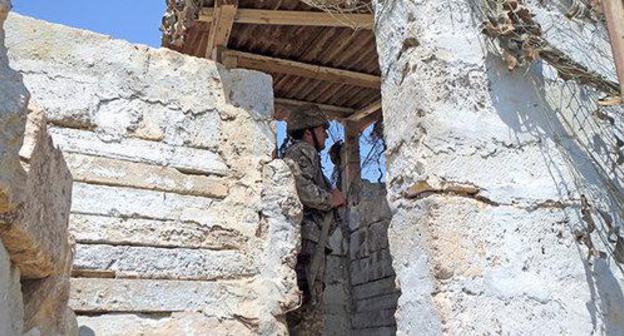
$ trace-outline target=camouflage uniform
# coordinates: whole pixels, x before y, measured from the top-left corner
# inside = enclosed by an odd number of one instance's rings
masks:
[[[322,298],[323,294],[325,261],[323,258],[312,289],[306,278],[314,254],[317,248],[321,234],[321,230],[326,214],[332,210],[331,197],[331,185],[322,172],[320,155],[314,146],[301,140],[295,140],[285,152],[284,157],[293,171],[299,198],[304,207],[304,215],[301,225],[302,247],[298,256],[296,269],[299,288],[304,292],[303,305],[297,310],[288,314],[287,319],[291,335],[322,335],[324,328],[324,310]],[[308,123],[304,129],[323,125],[322,119],[306,120]],[[317,298],[316,305],[311,305],[311,295]],[[330,227],[330,233],[334,230],[336,226],[335,220]],[[305,112],[297,111],[300,117],[306,118]],[[289,121],[289,127],[291,122],[295,125],[296,121]]]

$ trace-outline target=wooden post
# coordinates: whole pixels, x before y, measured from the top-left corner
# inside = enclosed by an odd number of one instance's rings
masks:
[[[343,164],[342,186],[342,190],[347,197],[347,206],[353,206],[357,201],[357,195],[353,195],[353,187],[359,184],[361,180],[360,151],[359,138],[360,134],[357,123],[350,121],[345,121],[343,125],[345,133]]]
[[[623,0],[602,0],[602,6],[606,19],[616,68],[621,90],[620,92],[622,97],[624,98],[624,4]]]
[[[238,7],[238,0],[214,0],[214,15],[209,33],[207,47],[205,53],[205,57],[216,61],[218,57],[218,50],[227,47],[231,33],[235,17]]]

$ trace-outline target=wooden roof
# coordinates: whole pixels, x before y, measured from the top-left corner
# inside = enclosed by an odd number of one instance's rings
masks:
[[[185,33],[184,42],[177,46],[164,45],[186,54],[216,59],[228,67],[249,68],[269,73],[273,77],[276,102],[276,117],[284,118],[291,106],[307,102],[317,103],[332,116],[340,119],[350,117],[356,121],[369,123],[380,117],[380,72],[376,49],[375,37],[372,31],[372,13],[330,14],[311,7],[297,0],[210,0],[203,2],[203,6]]]

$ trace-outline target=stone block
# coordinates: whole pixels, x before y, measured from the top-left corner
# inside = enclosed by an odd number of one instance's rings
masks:
[[[29,279],[35,279],[53,275],[62,274],[64,262],[70,250],[67,234],[67,230],[72,189],[72,178],[63,158],[61,151],[55,148],[50,137],[47,133],[44,114],[41,110],[36,109],[29,111],[24,144],[20,152],[23,166],[27,174],[27,180],[24,189],[25,195],[24,200],[14,218],[4,225],[0,226],[0,236],[10,254],[12,260],[21,270],[22,278]]]
[[[79,243],[140,246],[201,248],[217,250],[228,249],[242,249],[245,245],[249,238],[244,236],[239,232],[233,229],[227,229],[217,225],[210,225],[203,223],[167,220],[110,217],[94,215],[71,214],[70,219],[70,232]]]
[[[242,312],[241,307],[243,303],[249,303],[258,297],[252,292],[248,281],[219,281],[186,281],[164,280],[124,279],[105,279],[71,278],[70,306],[78,315],[85,313],[126,312],[153,313],[164,312],[201,311],[208,315],[226,316],[238,312]]]
[[[192,208],[209,209],[215,200],[209,198],[186,195],[182,195],[157,191],[120,187],[74,183],[72,206],[72,212],[76,213],[107,216],[150,218],[154,219],[173,220],[179,219]]]
[[[392,214],[388,203],[386,199],[386,193],[385,184],[373,183],[367,181],[363,181],[359,193],[359,203],[350,211],[349,216],[350,229],[353,230],[367,226],[370,224],[391,219]]]
[[[353,331],[356,335],[361,336],[393,336],[397,334],[397,330],[396,326],[392,326],[390,327],[376,327],[372,328],[358,329]]]
[[[99,138],[97,133],[85,130],[51,127],[50,132],[55,142],[64,152],[100,156],[115,159],[172,167],[181,171],[195,174],[225,176],[229,169],[219,155],[209,150],[171,145],[165,143],[138,139],[127,138],[107,140],[105,136]]]
[[[0,241],[0,335],[15,336],[21,336],[23,331],[24,311],[20,280],[20,273],[18,268],[12,265],[8,253]],[[0,0],[0,12],[2,9],[2,1]]]
[[[272,76],[263,73],[261,74],[250,70],[244,69],[232,69],[224,79],[224,87],[226,98],[230,104],[244,109],[249,112],[254,120],[261,121],[272,120],[274,106],[273,102],[274,98],[272,92],[269,88],[272,87]]]
[[[69,326],[76,321],[72,311],[67,307],[69,298],[70,276],[73,258],[73,253],[71,249],[66,255],[63,261],[61,273],[57,275],[52,275],[42,279],[30,280],[22,280],[22,287],[24,306],[24,330],[34,335],[38,333],[42,335],[72,335],[70,330],[66,330]]]
[[[77,244],[74,265],[74,269],[78,271],[86,270],[105,271],[113,271],[117,277],[126,278],[177,279],[196,280],[238,279],[251,276],[258,272],[253,259],[241,251],[176,248],[163,248],[128,246],[94,245]]]
[[[351,234],[350,245],[350,255],[352,258],[359,259],[369,256],[373,253],[388,248],[388,239],[387,234],[389,223],[388,219],[383,221],[374,223],[364,226],[362,226]]]
[[[379,310],[388,309],[396,309],[398,299],[401,294],[393,290],[388,294],[363,299],[355,301],[354,310],[357,312],[375,311]]]
[[[209,331],[212,336],[245,336],[258,335],[238,320],[206,315],[201,313],[183,312],[185,313],[161,314],[112,314],[91,316],[87,315],[78,317],[78,321],[80,328],[80,336],[104,335],[109,336],[163,336],[174,335],[203,336]]]
[[[358,285],[353,286],[353,295],[354,299],[359,300],[363,299],[395,292],[398,291],[398,288],[393,277],[378,280]]]
[[[62,276],[52,276],[36,280],[26,280],[22,282],[24,298],[24,331],[30,331],[35,328],[42,335],[63,335],[66,327],[65,318],[67,314],[67,307],[69,296],[69,287],[70,285],[69,274]]]
[[[73,176],[74,180],[87,183],[138,188],[182,194],[215,198],[225,198],[229,192],[225,180],[198,175],[192,175],[184,174],[175,168],[111,159],[100,157],[75,154],[66,154],[65,159]]]
[[[352,325],[354,329],[358,329],[380,327],[390,327],[396,325],[394,317],[395,309],[393,308],[391,309],[387,309],[357,313],[354,314],[352,320]]]
[[[373,253],[369,256],[362,259],[353,260],[351,264],[351,278],[352,284],[356,285],[392,276],[395,274],[392,265],[392,258],[388,249],[384,249]]]
[[[26,110],[29,98],[29,94],[25,87],[19,74],[9,67],[5,42],[4,22],[11,7],[10,0],[1,0],[0,5],[0,79],[0,93],[0,148],[0,214],[6,213],[17,208],[22,201],[23,187],[27,177],[21,168],[18,155],[23,139],[26,117]]]

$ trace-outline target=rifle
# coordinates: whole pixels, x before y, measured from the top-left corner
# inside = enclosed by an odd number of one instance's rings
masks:
[[[321,230],[321,234],[308,271],[307,274],[307,281],[311,296],[311,303],[314,307],[317,303],[316,293],[314,290],[314,284],[320,268],[322,262],[325,257],[325,247],[327,243],[330,228],[333,220],[334,215],[334,211],[333,209],[328,212],[324,216]]]

